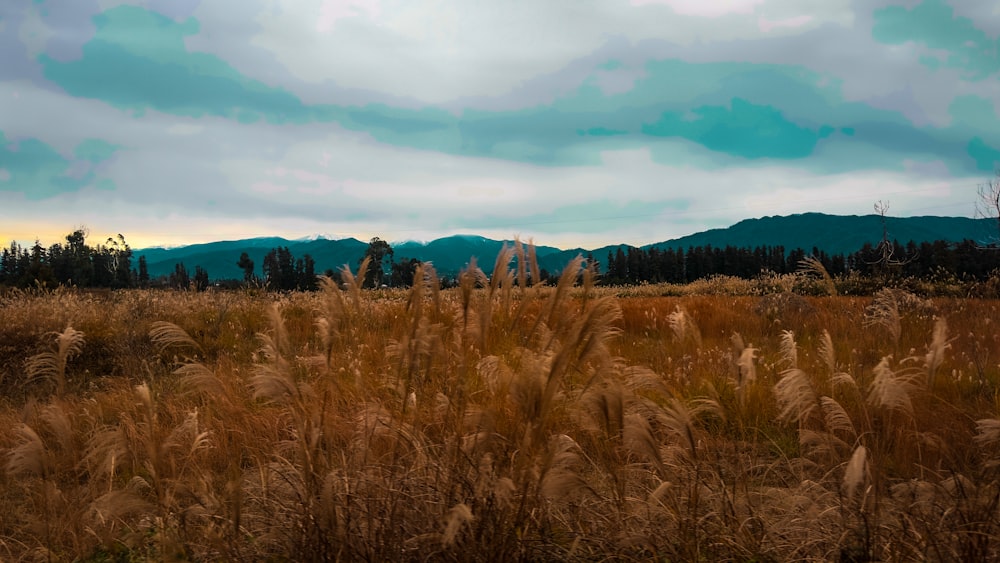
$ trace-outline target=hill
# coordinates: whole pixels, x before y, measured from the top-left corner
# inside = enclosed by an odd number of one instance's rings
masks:
[[[744,220],[724,229],[714,229],[667,241],[647,245],[642,248],[684,248],[710,245],[714,247],[735,246],[784,246],[786,250],[801,248],[809,252],[815,247],[832,255],[854,253],[866,243],[876,244],[883,237],[881,217],[877,215],[851,216],[830,215],[819,213],[805,213],[788,216],[772,216]],[[918,217],[885,217],[889,239],[905,244],[911,240],[917,243],[939,240],[958,242],[966,239],[984,240],[990,237],[991,228],[995,229],[995,222],[989,219],[976,219],[957,217],[922,216]]]
[[[641,247],[685,249],[692,246],[735,247],[782,246],[788,251],[799,247],[809,252],[814,248],[833,254],[852,254],[866,243],[876,244],[882,237],[882,219],[879,215],[841,216],[818,213],[806,213],[789,216],[771,216],[741,221],[727,228],[714,229]],[[297,258],[309,253],[316,262],[316,270],[338,269],[346,263],[355,269],[368,244],[356,239],[294,241],[276,237],[232,241],[213,242],[169,249],[153,248],[136,250],[134,259],[145,255],[150,276],[169,275],[177,263],[183,263],[190,273],[196,265],[205,268],[213,279],[240,279],[244,273],[236,264],[242,252],[246,252],[254,262],[259,276],[264,257],[273,247],[286,246]],[[425,243],[405,242],[393,246],[395,260],[415,258],[422,261],[432,261],[441,275],[454,275],[467,265],[470,257],[475,256],[484,272],[491,273],[495,257],[505,242],[474,235],[455,235]],[[924,216],[920,217],[886,217],[889,238],[902,242],[984,240],[994,234],[995,220],[957,217]],[[605,264],[608,254],[628,245],[612,245],[594,249],[563,250],[547,246],[535,247],[540,267],[554,274],[559,272],[575,255],[591,253],[598,262]]]

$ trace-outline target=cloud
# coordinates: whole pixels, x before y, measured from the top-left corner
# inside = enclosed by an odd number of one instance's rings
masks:
[[[39,56],[46,77],[72,95],[102,100],[118,108],[140,112],[150,108],[178,115],[197,117],[205,115],[223,116],[249,122],[261,117],[275,122],[307,120],[309,116],[302,103],[292,94],[244,77],[222,60],[212,55],[187,52],[183,39],[199,30],[198,22],[191,18],[179,23],[157,13],[133,6],[120,6],[93,17],[98,33],[84,45],[81,58],[64,62],[47,55]]]
[[[807,15],[800,15],[793,17],[785,18],[778,20],[773,20],[763,17],[758,17],[758,26],[763,32],[768,33],[774,30],[782,28],[800,28],[814,21],[814,17]]]
[[[377,0],[323,0],[319,10],[319,16],[316,22],[316,30],[320,32],[330,32],[337,21],[361,15],[376,17],[381,13],[381,3]]]
[[[334,104],[303,104],[293,93],[249,79],[217,56],[187,50],[185,38],[199,34],[200,25],[193,17],[180,22],[134,6],[119,6],[94,18],[97,30],[78,60],[59,62],[42,55],[46,76],[60,83],[72,95],[92,97],[126,110],[152,109],[183,116],[215,115],[253,125],[259,118],[275,123],[337,122],[349,129],[368,132],[379,142],[471,156],[484,156],[548,165],[594,164],[600,151],[609,147],[597,138],[616,136],[618,146],[656,146],[654,137],[679,136],[724,154],[747,158],[804,158],[812,155],[817,144],[834,129],[848,126],[859,132],[854,141],[888,146],[885,133],[912,141],[899,148],[933,151],[956,166],[971,166],[964,153],[970,136],[959,142],[945,141],[937,130],[899,121],[897,112],[846,101],[838,81],[801,67],[754,63],[690,63],[677,58],[639,59],[627,56],[593,62],[579,85],[544,105],[501,111],[466,109],[459,114],[434,107],[400,107],[377,102],[354,107]],[[339,18],[354,21],[360,17],[352,7]],[[829,168],[828,164],[804,160],[801,165]],[[361,10],[369,20],[382,12],[373,9]],[[130,39],[138,32],[149,38],[140,44]],[[983,134],[986,143],[998,142]]]
[[[472,221],[458,218],[445,222],[442,226],[450,230],[459,231],[473,229],[503,230],[520,232],[527,229],[546,235],[560,233],[568,229],[589,231],[594,234],[615,232],[621,229],[623,225],[639,220],[649,220],[658,218],[665,212],[684,212],[690,204],[690,200],[685,198],[651,201],[629,200],[624,202],[619,198],[606,198],[581,203],[561,205],[550,211],[533,213],[531,209],[524,209],[515,216],[506,216],[486,214],[477,217]]]
[[[691,16],[715,18],[731,14],[752,14],[758,6],[763,4],[765,0],[716,0],[712,2],[706,2],[698,0],[631,0],[632,5],[643,6],[656,4],[670,7],[676,14]]]
[[[953,9],[942,0],[926,0],[912,8],[892,6],[876,11],[874,15],[875,24],[872,32],[874,37],[883,43],[895,45],[912,42],[922,45],[930,51],[921,56],[921,62],[932,69],[941,67],[962,69],[964,78],[972,80],[984,80],[1000,71],[1000,39],[990,37],[969,18],[955,16]]]
[[[480,103],[510,96],[546,102],[552,94],[579,86],[579,72],[564,72],[577,60],[599,50],[615,37],[632,46],[659,41],[696,50],[715,43],[759,39],[778,30],[762,30],[756,17],[744,17],[750,10],[769,21],[793,21],[800,16],[812,16],[814,25],[847,23],[851,17],[850,0],[832,0],[804,8],[801,3],[785,0],[739,0],[699,2],[677,0],[631,4],[624,2],[579,3],[574,0],[554,0],[543,2],[470,3],[462,0],[439,0],[417,4],[388,0],[379,1],[377,9],[360,8],[361,2],[343,3],[332,26],[317,30],[317,21],[326,22],[327,4],[321,0],[275,0],[267,14],[240,25],[254,26],[253,46],[264,51],[268,68],[271,59],[285,68],[298,81],[330,89],[351,87],[397,96],[401,103],[438,105]],[[204,6],[199,18],[241,17],[230,13],[215,15],[212,8]],[[248,61],[233,63],[251,75],[255,63]],[[783,35],[799,33],[805,29],[788,25],[780,29]],[[559,76],[556,82],[543,78]]]
[[[436,150],[460,155],[492,157],[548,165],[596,164],[600,152],[614,145],[621,148],[656,147],[659,138],[676,136],[694,142],[722,155],[748,159],[770,158],[796,159],[799,166],[820,170],[844,170],[897,166],[904,157],[921,154],[944,160],[955,170],[972,171],[974,166],[965,153],[968,141],[977,134],[992,143],[1000,143],[1000,129],[986,130],[975,125],[997,119],[989,104],[970,106],[965,113],[978,116],[940,126],[915,124],[898,110],[885,109],[845,99],[838,81],[800,67],[743,63],[689,63],[675,59],[649,60],[630,90],[607,95],[593,79],[548,105],[520,110],[496,111],[466,110],[459,116],[433,109],[410,110],[374,105],[348,111],[341,122],[350,129],[369,132],[378,142]],[[823,161],[816,149],[826,138],[867,152],[872,144],[885,150],[876,153],[882,161]],[[854,132],[849,136],[834,134],[844,127]],[[606,72],[607,63],[594,72]],[[954,111],[949,111],[949,122],[954,120]]]
[[[73,157],[69,158],[63,156],[47,144],[35,138],[7,139],[4,132],[0,130],[0,170],[5,171],[0,177],[0,190],[19,194],[29,200],[42,200],[66,193],[75,192],[87,186],[96,186],[103,189],[113,189],[113,184],[96,182],[98,165],[113,157],[117,148],[99,139],[89,139],[77,146]]]

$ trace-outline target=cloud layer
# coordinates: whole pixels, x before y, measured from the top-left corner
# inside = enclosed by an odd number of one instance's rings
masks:
[[[379,236],[390,240],[428,239],[455,233],[534,237],[536,242],[565,247],[654,242],[763,215],[812,211],[863,214],[878,200],[888,200],[893,214],[971,215],[978,184],[990,179],[1000,160],[1000,11],[988,3],[755,0],[624,0],[485,3],[464,1],[298,0],[103,2],[32,2],[0,7],[0,49],[9,54],[0,70],[0,238],[52,242],[82,223],[98,234],[123,232],[137,246],[271,235]]]

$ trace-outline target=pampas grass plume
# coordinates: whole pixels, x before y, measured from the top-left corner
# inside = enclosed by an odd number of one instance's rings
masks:
[[[67,326],[63,332],[55,334],[55,345],[53,349],[32,356],[26,363],[26,369],[29,379],[41,379],[53,381],[56,385],[56,394],[61,397],[64,393],[66,382],[66,368],[68,360],[82,352],[84,344],[84,333]]]
[[[853,453],[846,467],[843,482],[843,488],[845,496],[848,501],[852,501],[859,487],[864,483],[866,471],[867,457],[867,450],[864,445],[859,445]]]

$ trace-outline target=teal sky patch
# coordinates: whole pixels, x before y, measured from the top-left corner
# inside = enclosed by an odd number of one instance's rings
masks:
[[[643,133],[655,136],[677,136],[697,142],[712,150],[750,159],[765,158],[792,159],[805,157],[811,154],[820,136],[817,132],[789,121],[775,107],[755,105],[739,98],[733,98],[730,107],[718,106],[702,106],[692,110],[693,117],[681,112],[664,112],[660,119],[643,127]]]
[[[439,131],[449,128],[455,122],[451,115],[441,110],[428,109],[413,110],[394,108],[381,104],[372,104],[358,110],[349,110],[346,115],[356,123],[366,128],[383,130],[392,134],[405,135],[415,135]]]
[[[501,113],[478,111],[468,111],[462,114],[458,127],[464,149],[474,154],[490,155],[496,149],[509,156],[522,155],[522,161],[546,165],[579,165],[594,164],[598,162],[596,153],[585,155],[572,149],[580,140],[576,132],[581,121],[591,121],[594,117],[563,110],[558,103],[551,106]],[[517,150],[510,149],[518,146]]]
[[[110,159],[114,154],[121,147],[99,139],[87,139],[78,145],[74,152],[76,158],[86,160],[95,163]]]
[[[926,0],[912,9],[901,6],[891,6],[874,12],[873,37],[882,43],[896,45],[912,41],[932,49],[945,51],[947,55],[944,60],[926,56],[920,59],[929,68],[947,67],[964,70],[967,78],[975,80],[984,79],[1000,70],[1000,39],[992,39],[969,18],[955,16],[952,8],[940,0]]]
[[[85,141],[76,147],[74,152],[76,160],[67,159],[49,145],[35,138],[28,138],[11,141],[0,131],[0,169],[7,171],[0,180],[0,191],[23,193],[28,200],[42,200],[65,193],[75,192],[95,181],[94,165],[114,155],[114,150],[111,145],[103,141],[93,139]]]
[[[996,135],[1000,130],[1000,117],[994,109],[994,102],[978,96],[959,96],[949,105],[949,113],[953,119],[953,126],[979,135]]]
[[[112,180],[108,179],[102,179],[96,183],[97,189],[104,191],[114,191],[117,189],[117,185]]]
[[[619,129],[612,129],[604,127],[592,127],[585,130],[578,130],[578,135],[587,135],[597,137],[608,137],[628,134],[627,131]]]
[[[967,153],[976,161],[976,167],[980,170],[988,172],[994,170],[1000,170],[1000,150],[987,144],[980,137],[975,137],[969,143]]]
[[[139,111],[148,108],[171,114],[195,117],[210,115],[235,118],[249,123],[255,114],[273,123],[301,123],[309,120],[309,112],[297,97],[279,88],[273,88],[245,77],[224,61],[213,55],[188,52],[183,38],[198,32],[199,25],[192,17],[181,24],[154,12],[131,6],[120,6],[94,17],[97,33],[83,48],[83,58],[62,63],[44,54],[39,56],[46,77],[59,85],[71,95],[102,100],[118,108]]]

